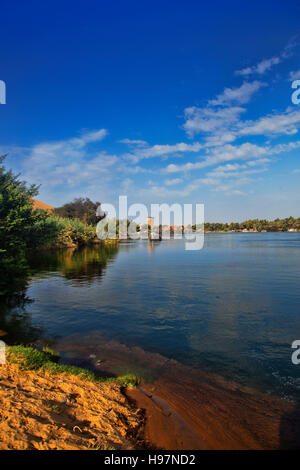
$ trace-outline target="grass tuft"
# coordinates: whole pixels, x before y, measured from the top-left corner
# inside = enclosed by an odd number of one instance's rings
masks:
[[[135,386],[140,383],[140,379],[132,374],[126,374],[126,375],[114,378],[108,378],[97,376],[91,371],[74,366],[59,364],[60,355],[49,348],[44,348],[42,351],[29,347],[19,345],[17,346],[7,346],[6,358],[7,362],[17,364],[23,370],[43,370],[53,374],[58,374],[63,373],[69,375],[75,375],[80,377],[81,379],[93,382],[116,382],[120,383],[124,386],[129,386],[127,385]]]

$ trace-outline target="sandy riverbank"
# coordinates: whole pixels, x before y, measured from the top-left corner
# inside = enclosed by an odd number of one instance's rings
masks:
[[[52,375],[44,371],[32,371],[20,370],[18,366],[14,364],[0,365],[0,449],[36,450],[119,449],[136,449],[142,446],[141,434],[143,430],[143,413],[139,410],[130,406],[122,391],[122,386],[118,383],[93,383],[74,376],[63,374]]]
[[[267,393],[227,380],[218,375],[195,369],[155,353],[149,353],[138,347],[130,347],[95,333],[86,337],[72,336],[68,339],[61,340],[57,346],[65,359],[78,365],[90,368],[101,375],[120,375],[131,372],[144,378],[143,384],[126,394],[135,406],[145,409],[145,428],[144,433],[145,441],[155,447],[167,449],[275,449],[300,448],[300,403]]]
[[[64,374],[53,375],[42,371],[24,371],[14,364],[0,365],[0,450],[108,450],[112,449],[135,450],[148,448],[181,449],[207,448],[201,439],[168,404],[156,398],[145,389],[129,387],[125,389],[117,383],[96,384],[82,380],[77,377]],[[146,424],[145,413],[147,413],[147,426]]]
[[[141,371],[151,371],[148,380],[134,388],[114,379],[108,382],[95,382],[65,373],[52,373],[46,370],[21,370],[19,365],[10,363],[0,366],[0,449],[164,449],[168,450],[207,449],[275,449],[300,448],[300,411],[296,403],[254,390],[206,373],[200,372],[157,354],[147,353],[137,347],[131,348],[114,342],[102,341],[97,335],[92,342],[89,337],[88,345],[82,341],[78,345],[72,337],[72,343],[59,344],[66,354],[72,348],[72,362],[76,361],[74,354],[87,358],[86,365],[96,363],[95,369],[118,377],[117,368],[124,372],[124,364],[131,368],[136,367]]]

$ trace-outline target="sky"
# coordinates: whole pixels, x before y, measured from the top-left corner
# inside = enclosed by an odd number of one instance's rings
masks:
[[[205,221],[240,221],[251,218],[300,217],[300,105],[292,103],[292,82],[300,77],[300,1],[229,1],[101,1],[1,1],[0,56],[0,79],[6,83],[6,104],[0,104],[0,154],[8,154],[5,164],[30,184],[41,185],[37,199],[57,207],[78,197],[89,197],[95,201],[117,204],[119,195],[128,195],[128,203],[205,204]]]

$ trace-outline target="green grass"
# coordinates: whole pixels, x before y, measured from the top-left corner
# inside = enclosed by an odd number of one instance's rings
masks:
[[[65,365],[59,363],[60,355],[48,348],[44,348],[42,351],[29,347],[19,345],[17,346],[7,346],[6,358],[8,363],[12,363],[17,364],[23,370],[33,370],[31,371],[41,370],[46,371],[52,374],[58,374],[63,373],[68,375],[79,376],[81,379],[93,382],[116,382],[120,383],[124,386],[129,386],[127,385],[135,386],[140,382],[139,378],[132,374],[126,374],[126,375],[114,378],[108,378],[96,376],[92,371],[74,366]]]

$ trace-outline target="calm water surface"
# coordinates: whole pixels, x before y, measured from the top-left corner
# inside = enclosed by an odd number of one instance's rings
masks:
[[[8,306],[2,319],[3,328],[25,340],[40,337],[56,339],[76,333],[84,336],[97,331],[129,346],[136,345],[150,352],[156,352],[197,368],[204,369],[264,390],[288,396],[300,396],[300,367],[291,363],[291,343],[300,337],[300,233],[262,233],[238,234],[206,234],[204,248],[199,251],[185,251],[183,241],[173,240],[150,244],[146,241],[125,243],[118,246],[95,247],[39,254],[31,261],[35,272],[29,283],[25,296]]]

